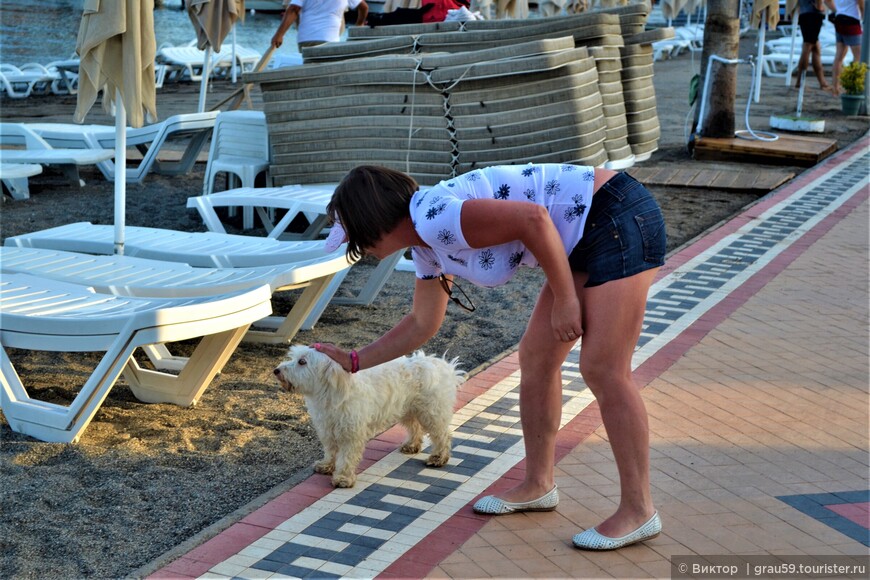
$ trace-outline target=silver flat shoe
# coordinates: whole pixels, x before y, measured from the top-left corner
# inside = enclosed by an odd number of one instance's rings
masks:
[[[559,501],[557,486],[554,485],[553,489],[546,494],[537,499],[525,502],[509,502],[493,496],[487,496],[482,498],[475,503],[473,507],[474,512],[487,515],[503,515],[520,512],[541,511],[554,511]]]
[[[574,546],[580,549],[600,551],[619,549],[633,544],[646,541],[656,537],[662,532],[662,524],[657,511],[651,518],[634,531],[622,537],[612,538],[600,534],[594,527],[574,536],[573,541]]]

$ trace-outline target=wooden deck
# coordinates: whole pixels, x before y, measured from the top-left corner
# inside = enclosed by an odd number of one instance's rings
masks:
[[[644,184],[677,187],[687,187],[762,194],[773,190],[795,176],[794,172],[783,169],[758,168],[743,166],[728,167],[721,163],[715,164],[695,162],[688,165],[661,166],[654,168],[635,167],[628,170],[630,174]]]
[[[784,134],[780,134],[776,141],[766,141],[738,138],[721,138],[699,137],[694,142],[693,156],[697,160],[732,161],[808,167],[814,166],[837,150],[836,140],[826,138]]]

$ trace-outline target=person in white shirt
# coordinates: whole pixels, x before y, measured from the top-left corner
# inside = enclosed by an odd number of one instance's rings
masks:
[[[357,9],[357,27],[365,24],[369,9],[365,0],[290,0],[283,14],[281,22],[272,39],[272,46],[277,49],[282,45],[284,36],[293,24],[297,22],[297,44],[299,51],[308,46],[314,46],[328,42],[336,42],[340,40],[344,19],[344,11]]]
[[[520,416],[526,451],[525,479],[498,496],[486,496],[474,504],[475,512],[496,516],[527,511],[556,510],[559,499],[555,481],[555,449],[562,408],[562,366],[577,341],[582,339],[581,375],[598,401],[620,476],[621,498],[617,511],[603,522],[573,537],[575,547],[592,550],[614,549],[653,538],[661,532],[661,522],[650,495],[648,415],[631,371],[632,355],[642,327],[648,290],[666,256],[666,230],[662,213],[651,193],[629,175],[586,165],[531,164],[480,168],[421,191],[412,176],[384,167],[360,166],[350,171],[335,190],[327,211],[336,220],[325,247],[333,250],[346,241],[349,260],[368,254],[380,259],[410,246],[417,275],[411,311],[383,336],[358,350],[347,351],[333,344],[313,345],[351,372],[373,367],[419,348],[439,330],[450,300],[469,311],[475,308],[452,278],[458,275],[480,287],[503,285],[522,267],[541,268],[545,280],[520,344]]]

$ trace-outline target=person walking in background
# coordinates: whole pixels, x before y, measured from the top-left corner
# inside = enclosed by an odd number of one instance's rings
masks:
[[[282,45],[284,36],[293,23],[297,23],[297,45],[300,53],[304,47],[339,41],[343,27],[345,11],[357,9],[357,27],[365,24],[369,9],[365,0],[289,0],[285,1],[286,7],[280,24],[272,39],[272,46],[277,49]]]
[[[350,372],[370,368],[416,350],[439,331],[450,299],[469,311],[474,308],[452,278],[456,275],[487,288],[505,284],[521,266],[540,267],[546,277],[519,346],[520,384],[520,420],[524,436],[526,467],[524,480],[501,495],[484,497],[473,505],[476,512],[493,516],[555,509],[559,501],[555,478],[555,446],[562,413],[562,366],[576,342],[582,338],[580,373],[597,400],[619,473],[621,499],[615,513],[601,523],[573,537],[576,548],[607,551],[650,539],[661,533],[661,521],[651,498],[648,421],[645,406],[632,376],[631,361],[643,324],[648,290],[665,258],[666,247],[665,225],[660,208],[648,190],[629,175],[604,169],[563,164],[529,164],[483,168],[455,177],[422,192],[411,176],[384,167],[360,166],[350,171],[336,188],[327,211],[335,221],[326,249],[333,249],[346,240],[348,258],[354,261],[367,253],[381,259],[410,246],[416,274],[412,308],[392,329],[370,344],[349,352],[331,344],[314,345]]]
[[[835,0],[835,16],[833,20],[836,33],[836,53],[832,71],[833,95],[839,95],[841,91],[840,82],[840,74],[842,70],[847,52],[851,50],[855,63],[861,59],[861,42],[864,7],[864,0]]]
[[[821,90],[832,91],[831,86],[827,83],[821,59],[821,48],[819,40],[819,33],[824,22],[826,4],[833,13],[835,11],[834,0],[799,0],[799,16],[798,23],[800,27],[802,38],[802,50],[796,71],[797,77],[795,88],[800,88],[802,76],[811,62],[813,71],[817,77]]]

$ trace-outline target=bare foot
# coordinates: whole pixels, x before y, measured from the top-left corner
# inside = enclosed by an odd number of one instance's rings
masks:
[[[598,532],[608,537],[614,538],[618,538],[630,533],[635,530],[652,517],[654,509],[647,514],[643,513],[631,513],[618,511],[603,522],[595,527]]]
[[[552,490],[553,486],[549,486],[549,488],[537,487],[532,484],[523,483],[502,493],[498,494],[499,498],[509,502],[525,502],[534,500],[540,498],[548,493]]]

